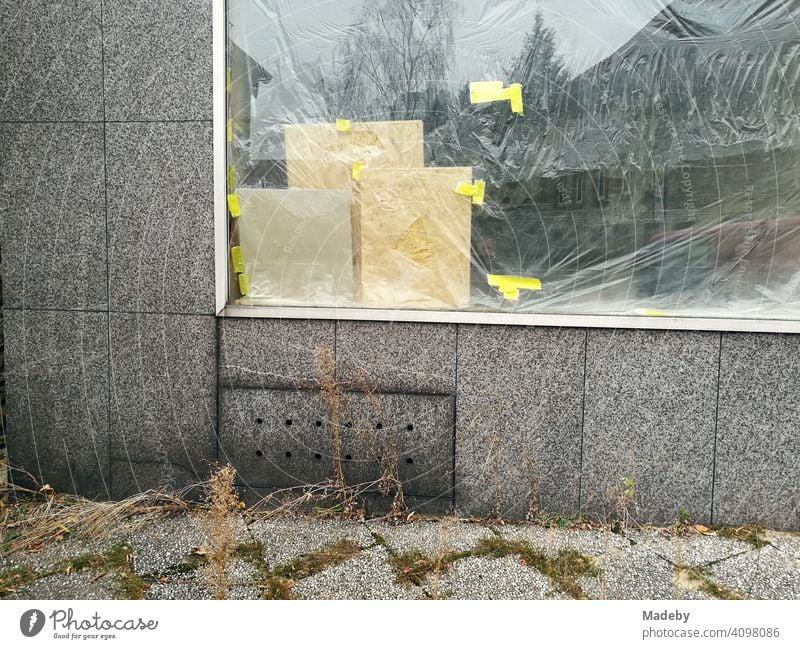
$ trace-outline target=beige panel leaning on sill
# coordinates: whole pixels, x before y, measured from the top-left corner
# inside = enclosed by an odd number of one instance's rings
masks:
[[[239,236],[246,271],[250,280],[250,294],[236,302],[240,304],[261,305],[298,305],[335,306],[352,304],[354,293],[353,252],[350,213],[350,191],[279,189],[237,189],[242,213],[237,220]]]
[[[471,200],[453,191],[458,182],[472,183],[472,168],[379,169],[366,167],[356,188],[360,203],[361,304],[366,307],[445,309],[456,309],[468,306],[470,289]]]
[[[396,122],[352,122],[349,133],[337,131],[335,124],[313,123],[286,126],[284,131],[288,187],[293,188],[320,189],[349,189],[353,166],[357,162],[370,167],[411,168],[424,166],[423,125],[421,121],[400,121]]]

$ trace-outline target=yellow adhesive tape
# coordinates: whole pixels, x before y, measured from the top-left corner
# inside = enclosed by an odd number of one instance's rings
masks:
[[[231,68],[227,68],[226,71],[226,85],[227,91],[230,95],[231,89],[231,81],[232,77]]]
[[[231,164],[228,168],[227,176],[227,180],[229,191],[233,191],[235,187],[235,169]]]
[[[241,248],[242,247],[236,246],[231,248],[231,257],[232,265],[234,272],[239,273],[243,273],[245,269],[243,256]]]
[[[238,277],[238,281],[240,292],[242,296],[246,296],[250,293],[250,288],[249,279],[247,275],[241,272]]]
[[[497,288],[503,295],[505,299],[512,300],[518,300],[520,290],[531,290],[536,291],[541,290],[542,286],[540,279],[516,276],[496,275],[488,274],[487,281],[489,285]]]
[[[227,194],[227,200],[228,208],[232,218],[236,218],[241,215],[241,211],[239,202],[237,194]]]
[[[488,81],[470,83],[470,101],[472,104],[502,101],[509,101],[512,112],[520,115],[524,115],[524,109],[522,91],[522,85],[517,83],[511,84],[505,89],[502,82]]]
[[[352,178],[356,181],[360,181],[362,177],[362,171],[365,166],[365,164],[361,162],[357,162],[353,164],[352,171]]]
[[[639,315],[651,317],[664,317],[668,315],[666,312],[652,309],[636,309],[636,313]]]
[[[344,119],[337,119],[335,127],[338,132],[345,133],[351,133],[351,121]]]
[[[233,120],[229,119],[227,123],[227,140],[230,144],[233,140]]]
[[[461,195],[469,197],[472,199],[472,203],[476,205],[483,205],[485,197],[485,180],[480,180],[473,184],[461,182],[456,185],[454,189],[455,192]]]

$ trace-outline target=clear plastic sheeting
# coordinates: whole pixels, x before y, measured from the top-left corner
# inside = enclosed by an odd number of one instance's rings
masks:
[[[341,0],[310,3],[299,0],[228,0],[229,200],[233,267],[232,302],[240,304],[485,311],[531,313],[800,319],[800,2],[737,0],[541,0]]]

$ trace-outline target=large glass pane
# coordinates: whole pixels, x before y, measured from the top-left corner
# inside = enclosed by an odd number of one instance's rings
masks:
[[[234,272],[230,301],[241,304],[334,306],[545,313],[701,316],[725,318],[800,318],[800,219],[799,2],[740,0],[604,0],[340,0],[309,3],[302,0],[228,0],[229,132],[229,184]]]

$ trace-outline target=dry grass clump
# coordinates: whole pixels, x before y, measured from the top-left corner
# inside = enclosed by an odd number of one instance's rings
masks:
[[[82,538],[101,539],[108,538],[123,529],[132,530],[164,517],[189,510],[189,505],[180,494],[174,495],[151,490],[117,502],[98,502],[79,497],[58,494],[48,484],[35,491],[11,485],[8,489],[9,500],[15,501],[13,506],[6,506],[0,514],[0,557],[18,551],[36,551],[48,543],[70,538]]]
[[[201,524],[209,539],[210,546],[207,550],[207,563],[202,569],[202,573],[212,594],[215,599],[227,599],[230,584],[229,572],[231,560],[238,547],[235,538],[240,502],[234,486],[236,472],[231,465],[216,466],[212,472],[206,485],[206,497],[208,508],[200,516]]]

